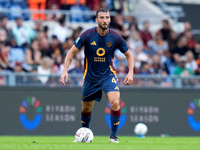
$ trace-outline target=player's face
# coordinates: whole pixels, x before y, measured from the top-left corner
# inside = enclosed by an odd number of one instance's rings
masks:
[[[99,12],[98,15],[97,19],[96,17],[96,22],[97,22],[99,27],[103,30],[104,30],[108,29],[110,21],[110,13],[108,12]]]

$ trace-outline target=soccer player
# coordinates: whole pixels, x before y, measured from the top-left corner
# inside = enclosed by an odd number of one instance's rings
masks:
[[[105,8],[102,8],[96,11],[96,21],[98,25],[97,27],[91,28],[82,33],[76,40],[66,56],[64,64],[64,69],[60,78],[60,82],[65,86],[65,81],[67,82],[68,78],[68,74],[67,72],[70,64],[75,54],[84,46],[84,52],[85,56],[84,61],[84,73],[83,77],[84,79],[84,83],[82,91],[82,102],[81,119],[82,127],[88,127],[91,119],[91,113],[95,100],[100,102],[102,95],[102,91],[104,91],[111,105],[111,126],[110,143],[119,143],[116,134],[118,127],[120,119],[121,112],[119,103],[120,99],[120,93],[118,85],[118,81],[115,70],[112,64],[112,60],[114,55],[114,50],[119,49],[126,56],[128,63],[128,67],[129,71],[124,80],[124,84],[127,85],[132,84],[133,80],[133,74],[134,60],[132,55],[126,43],[122,37],[115,31],[109,28],[110,20],[111,22],[109,9]]]

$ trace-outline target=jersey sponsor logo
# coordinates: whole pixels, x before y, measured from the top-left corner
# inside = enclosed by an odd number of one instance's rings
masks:
[[[96,54],[99,56],[104,56],[105,54],[105,49],[103,48],[99,48],[98,50],[97,48]]]
[[[92,45],[96,45],[96,42],[94,41],[90,44]]]
[[[115,89],[119,90],[119,87],[117,86],[113,89]]]
[[[107,47],[111,47],[112,46],[112,42],[107,42]]]
[[[94,57],[94,61],[97,62],[105,62],[105,57]]]

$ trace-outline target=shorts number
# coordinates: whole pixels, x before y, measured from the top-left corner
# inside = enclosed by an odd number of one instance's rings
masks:
[[[115,83],[116,85],[116,81],[114,77],[112,79],[112,83]]]

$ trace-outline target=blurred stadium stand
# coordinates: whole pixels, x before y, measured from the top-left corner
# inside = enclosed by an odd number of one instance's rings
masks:
[[[198,20],[194,16],[195,10],[197,14],[200,6],[194,4],[200,4],[200,0],[164,0],[166,1],[158,0],[133,0],[133,11],[129,13],[124,13],[124,16],[135,16],[138,21],[138,27],[142,28],[144,20],[148,20],[151,24],[151,32],[154,32],[161,28],[161,20],[165,19],[169,20],[173,28],[177,33],[181,33],[184,29],[183,21],[190,21],[193,26],[193,34],[199,35],[200,31],[199,28],[200,26]],[[65,21],[75,28],[80,26],[84,29],[91,27],[96,26],[96,22],[77,22],[71,19],[71,14],[70,10],[56,10],[56,12],[48,9],[44,10],[32,10],[28,9],[27,0],[0,0],[0,12],[2,16],[7,16],[10,21],[8,23],[8,28],[12,28],[15,23],[14,20],[17,17],[21,17],[25,22],[23,23],[30,27],[34,27],[35,22],[32,18],[32,14],[36,13],[51,14],[64,14],[67,16]],[[187,77],[168,75],[164,76],[156,75],[138,75],[138,74],[134,76],[135,80],[133,85],[127,87],[144,88],[191,88],[196,89],[200,88],[200,76],[191,76]],[[46,75],[41,75],[29,73],[25,73],[21,74],[12,72],[5,73],[0,73],[0,86],[50,86],[55,87],[62,86],[59,80],[59,75],[48,75],[48,78],[52,78],[50,82],[45,84],[37,83],[32,83],[28,82],[28,78],[42,76]],[[82,86],[82,74],[70,74],[70,80],[67,86],[78,87]],[[58,23],[54,21],[43,21],[42,24],[49,27],[50,33]],[[81,12],[82,15],[94,17],[95,15],[95,11],[90,11],[89,10]],[[115,16],[117,14],[115,11],[111,11],[111,16]],[[124,76],[119,75],[119,79],[123,80]],[[128,25],[126,22],[125,24],[126,28]],[[120,86],[123,87],[122,83]],[[74,81],[79,81],[78,83]]]
[[[44,86],[53,87],[82,87],[83,79],[83,74],[69,74],[69,78],[67,84],[66,82],[66,86],[63,86],[60,82],[60,76],[58,75],[47,75],[28,73],[1,73],[0,76],[0,86],[2,87],[6,86],[13,87],[46,87]],[[199,89],[200,87],[200,76],[190,76],[186,77],[180,76],[170,75],[166,76],[156,75],[140,75],[136,74],[138,75],[134,75],[134,81],[132,85],[126,86],[122,83],[121,84],[120,80],[124,81],[125,75],[118,75],[119,85],[122,88],[156,88],[161,89],[159,88],[168,89]],[[47,77],[48,79],[47,83],[42,84],[41,82],[37,82],[39,77]]]

